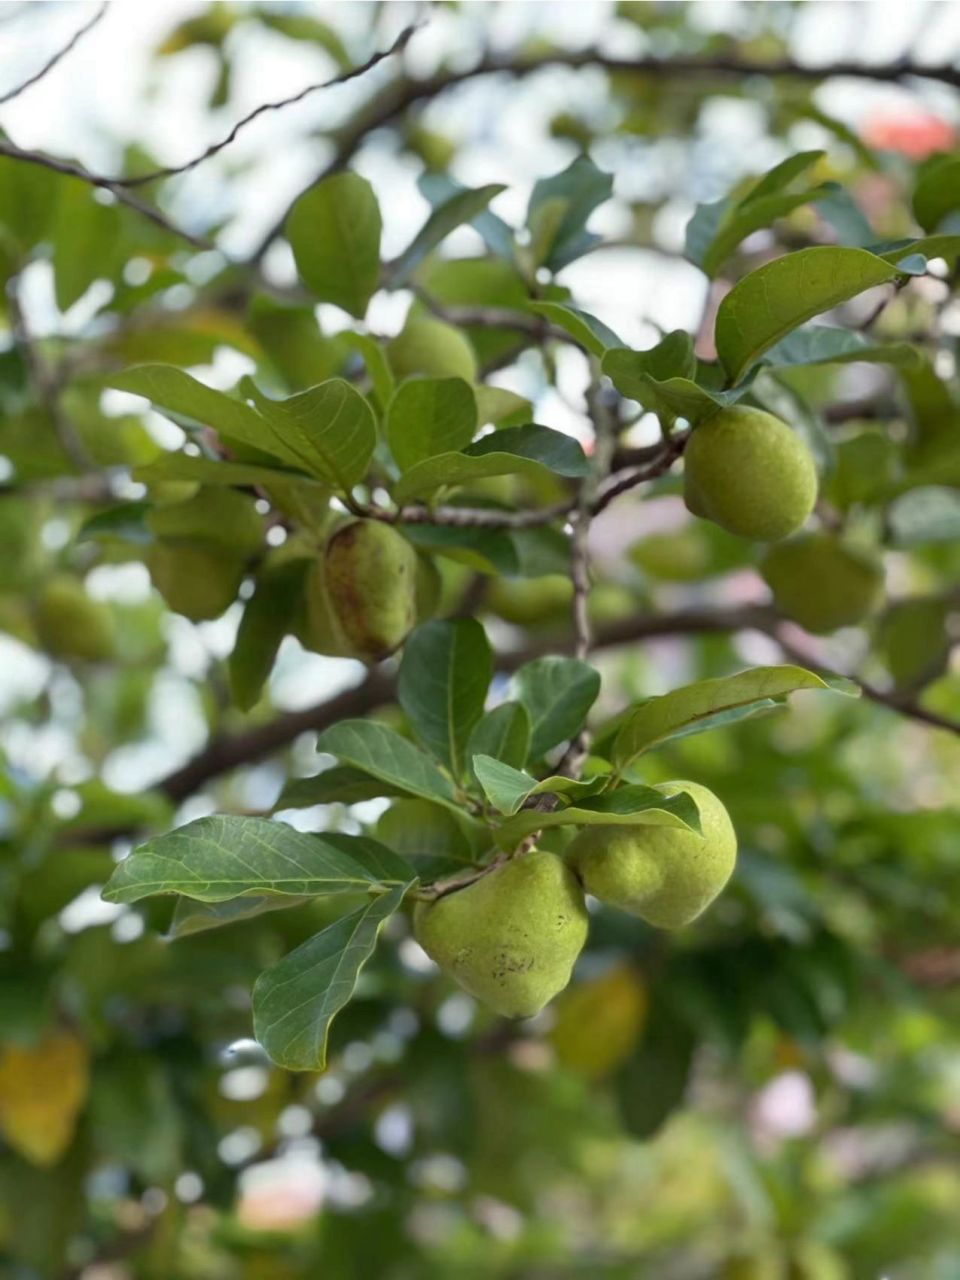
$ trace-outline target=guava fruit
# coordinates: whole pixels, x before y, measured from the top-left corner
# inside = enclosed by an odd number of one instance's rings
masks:
[[[428,955],[466,991],[503,1016],[519,1018],[535,1015],[569,982],[571,971],[587,937],[588,923],[583,894],[575,877],[562,860],[552,853],[536,851],[518,856],[466,886],[429,903],[418,903],[414,917],[415,936]]]
[[[149,547],[146,554],[146,563],[153,584],[171,609],[195,622],[211,620],[220,616],[236,598],[245,570],[245,560],[218,548],[184,541],[167,541],[161,540]]]
[[[780,541],[801,527],[813,509],[817,495],[817,477],[813,457],[802,439],[781,420],[762,410],[749,407],[726,408],[694,428],[684,455],[684,499],[691,513],[710,520],[737,536],[759,541]]]
[[[736,836],[727,811],[719,799],[705,787],[687,780],[657,784],[655,789],[670,797],[682,791],[692,796],[699,809],[701,834],[688,829],[640,824],[585,827],[568,846],[566,858],[587,891],[601,901],[638,916],[654,926],[674,930],[696,919],[717,897],[733,873],[737,849]]]
[[[870,553],[847,546],[831,532],[817,532],[798,537],[770,549],[761,563],[761,573],[771,590],[778,610],[810,632],[821,635],[860,622],[875,609],[881,600],[884,577],[881,560]]]
[[[393,374],[399,380],[415,375],[438,377],[460,377],[471,383],[478,377],[476,357],[469,341],[458,329],[434,317],[414,315],[408,318],[402,331],[385,345],[386,355]]]
[[[397,650],[417,622],[417,594],[418,556],[411,544],[390,525],[370,520],[355,520],[341,527],[329,538],[324,552],[323,579],[329,603],[351,655],[370,661],[380,660]]]
[[[44,583],[34,604],[33,621],[37,637],[44,651],[57,658],[99,661],[108,659],[115,654],[116,635],[113,615],[107,605],[89,597],[79,579],[66,574],[57,574]]]

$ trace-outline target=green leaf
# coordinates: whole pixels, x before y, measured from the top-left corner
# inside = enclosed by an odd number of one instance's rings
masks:
[[[519,769],[526,761],[530,749],[531,723],[529,714],[521,702],[507,701],[492,709],[475,726],[468,741],[466,752],[469,761],[476,755],[486,755]]]
[[[170,453],[146,465],[134,468],[132,473],[135,480],[149,485],[158,481],[175,480],[195,481],[202,484],[244,487],[269,485],[281,481],[290,481],[312,486],[322,493],[322,488],[313,476],[281,466],[271,467],[178,453]]]
[[[418,548],[466,565],[483,574],[517,574],[520,563],[513,536],[501,530],[450,526],[433,526],[422,523],[403,526],[405,536]]]
[[[536,302],[529,303],[529,309],[569,333],[580,346],[600,359],[606,349],[624,345],[617,335],[593,315],[571,305],[552,302]]]
[[[816,247],[785,255],[759,268],[742,279],[721,302],[716,320],[716,341],[718,354],[732,382],[738,382],[751,365],[792,330],[814,316],[872,287],[894,280],[898,273],[892,265],[860,248]]]
[[[623,825],[653,825],[700,831],[699,812],[695,802],[689,794],[683,792],[669,798],[653,788],[640,785],[627,785],[603,794],[576,801],[567,807],[545,811],[533,809],[522,810],[502,824],[497,832],[497,838],[502,847],[511,848],[535,831],[558,826]]]
[[[490,833],[479,824],[420,798],[401,798],[393,803],[378,819],[375,831],[376,836],[416,868],[422,881],[460,869],[476,862],[476,849],[470,837],[476,832],[479,836],[479,849],[484,852],[491,842]]]
[[[121,503],[99,512],[84,522],[75,536],[77,542],[102,538],[109,539],[116,538],[138,545],[148,545],[155,539],[147,523],[147,517],[153,508],[151,503],[143,502]]]
[[[441,378],[418,378],[405,381],[394,394],[387,409],[385,430],[391,452],[401,471],[407,471],[421,461],[442,454],[463,449],[472,440],[478,425],[477,404],[472,388],[461,377]]]
[[[488,801],[500,812],[507,815],[514,815],[537,785],[537,780],[529,774],[490,756],[479,754],[472,757],[472,769]]]
[[[117,207],[102,204],[87,185],[77,180],[60,184],[52,238],[55,293],[58,308],[64,312],[79,299],[96,279],[112,276],[118,264],[119,212]]]
[[[318,299],[338,305],[357,318],[363,318],[370,300],[377,287],[380,269],[381,214],[373,189],[365,179],[352,172],[343,172],[328,177],[303,194],[293,207],[287,220],[286,231],[301,279]]]
[[[350,333],[348,337],[351,345],[360,353],[371,381],[373,396],[381,412],[385,412],[395,391],[395,380],[382,345],[371,336],[357,333]]]
[[[183,897],[178,899],[166,936],[169,941],[252,919],[267,913],[283,909],[289,909],[305,904],[312,899],[308,896],[246,896],[230,900],[214,903],[199,902]]]
[[[261,417],[245,403],[206,386],[180,369],[165,365],[142,365],[108,376],[104,385],[144,397],[157,408],[201,425],[214,428],[222,439],[248,445],[259,450],[272,452],[272,433]],[[283,454],[284,460],[299,466],[299,459]]]
[[[610,197],[613,187],[613,175],[600,171],[588,157],[580,156],[562,172],[537,181],[532,191],[527,214],[527,224],[532,230],[548,205],[552,207],[550,233],[539,255],[539,262],[553,271],[558,271],[588,251],[599,238],[586,231],[586,224],[593,211]]]
[[[139,846],[117,866],[102,894],[107,902],[130,903],[154,894],[178,893],[201,901],[217,902],[250,894],[312,895],[362,891],[383,882],[407,883],[411,869],[387,850],[380,849],[373,867],[361,861],[380,848],[362,837],[304,834],[282,823],[259,818],[215,815],[204,817]]]
[[[587,715],[600,691],[600,675],[589,665],[576,659],[554,656],[546,656],[525,664],[513,675],[512,686],[514,695],[526,708],[530,716],[532,729],[530,759],[538,760],[552,747],[575,736],[582,728]]]
[[[302,600],[305,575],[310,563],[307,559],[297,559],[261,572],[257,577],[253,594],[245,605],[234,646],[228,661],[228,674],[234,702],[246,712],[255,704],[270,673],[282,639],[293,624]]]
[[[578,442],[571,437],[543,426],[530,424],[521,427],[507,428],[490,433],[461,452],[443,453],[413,465],[394,486],[393,495],[396,502],[402,505],[430,494],[442,487],[465,485],[485,477],[510,474],[525,474],[536,478],[542,476],[544,470],[567,477],[580,477],[586,473],[588,463]]]
[[[817,210],[821,219],[834,229],[841,244],[858,247],[869,247],[876,239],[876,233],[849,191],[838,183],[830,182],[824,184],[825,194],[817,200]]]
[[[898,546],[913,546],[939,542],[951,543],[960,540],[960,491],[945,486],[931,485],[915,488],[901,495],[892,503],[887,512],[887,520],[894,543]]]
[[[753,668],[728,677],[705,680],[650,699],[636,707],[622,722],[614,744],[612,760],[622,773],[638,755],[696,722],[730,709],[781,697],[800,689],[831,687],[825,679],[796,665]]]
[[[394,284],[402,284],[430,251],[442,242],[450,232],[464,223],[471,221],[484,211],[493,198],[505,189],[504,184],[490,184],[479,188],[461,190],[434,208],[424,225],[407,248],[391,266],[391,279]]]
[[[482,625],[471,617],[452,620],[435,620],[417,628],[406,641],[398,677],[398,700],[420,741],[458,777],[462,775],[465,762],[464,749],[474,727],[480,719],[492,673],[492,653]]]
[[[340,378],[331,379],[281,401],[271,400],[262,394],[250,378],[245,378],[241,385],[253,401],[287,456],[296,459],[296,464],[346,494],[365,476],[376,445],[376,427],[373,412],[368,402],[351,384]]]
[[[948,214],[960,208],[960,156],[953,155],[936,161],[924,170],[917,183],[913,198],[913,211],[918,223],[927,232],[934,232]]]
[[[486,207],[470,219],[470,223],[493,253],[511,262],[515,257],[515,246],[513,230],[506,222]],[[442,205],[452,196],[468,190],[448,174],[427,172],[418,177],[417,187],[434,208]]]
[[[871,251],[888,261],[899,265],[903,270],[903,260],[919,254],[926,260],[941,258],[950,262],[955,261],[960,253],[960,235],[950,234],[943,234],[902,241],[890,247],[883,245],[871,246]]]
[[[289,808],[304,808],[327,804],[338,803],[347,805],[382,797],[403,796],[405,791],[351,766],[333,766],[311,777],[291,779],[287,782],[273,807],[274,812]]]
[[[922,360],[921,352],[907,343],[877,343],[860,333],[823,325],[814,325],[791,333],[766,352],[762,361],[773,366],[783,366],[858,362],[881,363],[896,365],[918,365]]]
[[[404,792],[443,804],[459,811],[452,785],[426,753],[385,725],[372,721],[355,719],[342,721],[321,732],[317,742],[317,749],[335,756],[342,762],[371,775]]]
[[[261,974],[253,989],[254,1034],[273,1062],[289,1070],[321,1070],[325,1069],[327,1039],[332,1018],[351,1000],[362,967],[374,951],[381,927],[400,905],[410,884],[396,887],[327,927]]]
[[[736,402],[747,390],[746,386],[735,391],[717,392],[708,390],[687,377],[671,377],[661,382],[648,373],[646,357],[651,353],[637,352],[624,348],[607,351],[602,360],[602,371],[610,377],[618,391],[669,422],[680,416],[695,425],[709,418],[725,407]]]

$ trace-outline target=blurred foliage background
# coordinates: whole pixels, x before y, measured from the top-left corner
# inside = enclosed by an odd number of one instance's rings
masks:
[[[9,282],[0,363],[0,1136],[0,1260],[11,1280],[284,1280],[321,1274],[341,1280],[732,1278],[740,1280],[950,1280],[960,1274],[960,827],[958,812],[960,677],[955,665],[960,463],[953,369],[960,321],[947,268],[899,294],[875,321],[875,337],[926,342],[931,361],[914,375],[858,364],[797,368],[771,388],[826,457],[826,520],[888,534],[888,596],[923,603],[824,639],[778,632],[805,660],[861,675],[880,699],[797,698],[791,710],[666,745],[646,780],[693,777],[721,795],[740,833],[741,857],[732,887],[701,922],[671,938],[599,909],[573,985],[532,1023],[499,1022],[437,975],[396,917],[354,1000],[334,1025],[329,1072],[296,1076],[271,1067],[250,1037],[249,990],[258,972],[324,923],[323,900],[168,942],[169,902],[110,908],[98,891],[135,837],[210,812],[269,811],[288,777],[310,773],[327,702],[352,689],[396,724],[384,678],[285,642],[266,693],[246,715],[230,705],[225,670],[242,606],[198,625],[170,612],[150,586],[135,540],[77,537],[97,511],[122,535],[125,506],[144,494],[129,472],[183,440],[178,428],[101,381],[129,363],[169,361],[226,388],[251,369],[287,394],[349,365],[346,313],[283,299],[294,277],[290,249],[272,229],[298,191],[326,167],[350,162],[376,186],[391,248],[403,246],[428,211],[416,180],[508,183],[496,211],[514,218],[534,182],[585,153],[615,177],[615,197],[591,223],[605,243],[559,275],[582,303],[639,346],[686,326],[709,359],[712,311],[729,281],[786,249],[855,237],[859,217],[885,242],[911,235],[910,198],[932,164],[957,145],[956,79],[909,74],[899,59],[956,65],[959,6],[927,3],[894,50],[881,37],[892,6],[866,4],[436,4],[406,51],[349,85],[264,121],[206,165],[129,193],[162,209],[161,225],[47,167],[0,158],[0,265]],[[159,5],[138,32],[118,5],[54,75],[124,77],[122,40],[136,37],[142,75],[125,116],[76,122],[84,164],[132,176],[192,154],[264,99],[362,62],[420,12],[404,4]],[[771,635],[708,620],[769,605],[752,547],[686,515],[670,478],[600,517],[593,530],[603,708],[783,655]],[[683,230],[696,204],[717,199],[794,151],[822,147],[816,179],[839,183],[834,200],[802,205],[741,243],[716,283],[683,258]],[[586,439],[583,357],[558,343],[465,325],[491,382],[533,402],[539,420]],[[467,592],[502,654],[569,645],[565,580],[451,577],[449,609]],[[509,285],[449,261],[483,252],[477,232],[463,227],[419,266],[417,280],[450,307],[510,306]],[[94,12],[83,5],[6,5],[6,85],[30,77],[57,47],[42,30],[48,10],[72,29]],[[41,596],[64,579],[101,604],[112,658],[44,633]],[[285,810],[303,829],[376,830],[383,803]],[[399,289],[374,298],[369,331],[397,333],[411,294]],[[49,145],[24,93],[2,118],[21,145]],[[940,499],[891,506],[905,459]],[[417,812],[393,810],[394,836],[417,840]],[[871,324],[868,305],[842,307],[841,324]]]

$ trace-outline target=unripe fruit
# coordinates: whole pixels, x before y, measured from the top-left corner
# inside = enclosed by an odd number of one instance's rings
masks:
[[[419,903],[414,916],[415,936],[428,955],[466,991],[498,1013],[510,1017],[532,1017],[568,984],[574,964],[587,938],[588,920],[582,892],[572,872],[554,853],[534,852],[517,856],[466,887],[449,893],[432,903]]]
[[[417,555],[411,544],[391,526],[376,521],[356,520],[340,528],[328,541],[324,557],[324,580],[331,608],[349,649],[353,655],[372,661],[386,657],[401,645],[417,621]]]
[[[722,801],[706,788],[689,780],[657,784],[655,789],[668,797],[683,791],[693,797],[699,809],[701,834],[687,829],[650,825],[598,826],[584,828],[568,847],[567,858],[588,893],[660,928],[675,929],[697,918],[721,892],[734,870],[737,848],[736,834]]]
[[[245,561],[219,549],[177,541],[159,541],[147,550],[146,562],[153,584],[171,609],[196,622],[215,619],[221,615],[235,599],[244,575]]]
[[[799,529],[812,511],[817,497],[817,478],[813,458],[802,439],[781,420],[764,411],[747,407],[725,409],[695,428],[684,454],[684,499],[689,510],[739,536],[760,541],[778,541]]]
[[[437,319],[426,316],[410,316],[401,333],[386,344],[386,355],[394,376],[399,380],[414,375],[437,377],[457,376],[471,383],[477,378],[476,357],[468,339],[457,329]]]
[[[105,604],[92,599],[86,594],[81,580],[67,575],[56,575],[43,585],[34,609],[34,627],[41,646],[54,657],[92,661],[106,660],[114,655],[116,638],[113,615]]]
[[[549,626],[564,622],[569,616],[574,587],[569,577],[561,575],[549,575],[532,579],[490,578],[485,595],[485,603],[488,609],[506,622],[524,627]]]
[[[182,540],[218,549],[236,558],[246,558],[260,549],[263,535],[263,522],[250,498],[229,488],[207,487],[201,489],[185,501],[156,507],[148,514],[147,525],[156,538],[167,540]]]
[[[881,601],[884,576],[881,561],[871,554],[845,546],[831,533],[817,532],[792,540],[768,551],[761,565],[761,573],[771,590],[778,610],[810,632],[820,634],[831,632],[842,626],[854,625],[868,616]]]

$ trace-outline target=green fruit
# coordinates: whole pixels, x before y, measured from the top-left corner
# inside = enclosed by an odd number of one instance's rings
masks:
[[[435,377],[456,376],[471,382],[475,381],[478,372],[475,354],[467,338],[457,329],[435,318],[424,316],[410,316],[401,333],[386,344],[386,355],[393,373],[398,381],[415,374]]]
[[[329,538],[324,555],[325,584],[331,607],[350,652],[372,662],[386,657],[401,645],[417,621],[417,554],[411,544],[391,526],[376,521],[356,520],[342,527]]]
[[[561,575],[550,575],[538,578],[528,579],[491,578],[484,598],[488,609],[506,622],[525,627],[555,625],[568,619],[573,593],[573,585],[569,577]]]
[[[334,610],[327,587],[324,560],[319,558],[311,567],[306,577],[304,618],[297,634],[304,647],[314,652],[329,656],[351,657],[359,656],[353,653]]]
[[[522,854],[467,886],[430,903],[419,903],[414,916],[415,936],[428,955],[465,990],[498,1013],[510,1017],[532,1017],[567,985],[575,962],[585,942],[588,929],[587,910],[576,878],[559,858],[547,851]]]
[[[249,497],[227,488],[209,487],[201,489],[186,501],[155,507],[147,515],[147,527],[160,540],[179,540],[221,550],[235,559],[244,559],[261,549],[263,535],[263,521]]]
[[[761,565],[761,573],[771,590],[778,610],[810,632],[820,634],[831,632],[842,626],[854,625],[868,616],[880,602],[884,578],[882,564],[874,555],[845,546],[832,533],[820,532],[800,537],[768,551]]]
[[[235,599],[244,575],[245,563],[243,559],[208,546],[176,541],[159,541],[147,550],[146,562],[153,584],[171,609],[196,622],[215,619],[221,615]]]
[[[199,483],[186,480],[159,480],[148,484],[148,495],[152,503],[158,506],[177,505],[185,503],[196,496],[200,489]]]
[[[79,579],[66,575],[58,575],[45,582],[35,603],[34,624],[39,643],[50,655],[58,658],[100,661],[113,657],[117,645],[113,615],[106,605],[89,597]]]
[[[443,587],[441,574],[434,560],[428,556],[417,554],[415,587],[417,623],[421,623],[435,616],[439,608]]]
[[[567,858],[589,894],[661,928],[678,928],[697,918],[719,894],[733,873],[737,848],[736,836],[726,808],[710,790],[691,781],[660,783],[655,788],[667,797],[686,791],[699,806],[701,833],[679,828],[647,825],[585,827],[568,847]]]
[[[802,439],[781,420],[761,410],[744,407],[723,410],[694,429],[684,455],[684,496],[688,510],[741,537],[762,541],[778,541],[799,529],[812,511],[817,497],[817,478],[813,458]]]
[[[950,608],[944,600],[919,598],[905,600],[892,605],[879,620],[876,633],[876,646],[898,690],[916,688],[935,678],[945,670],[950,656],[951,644],[947,629]]]

